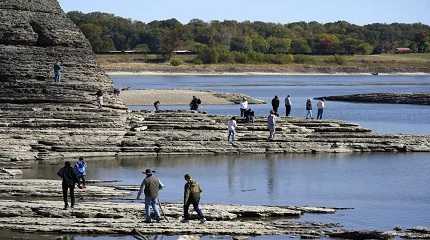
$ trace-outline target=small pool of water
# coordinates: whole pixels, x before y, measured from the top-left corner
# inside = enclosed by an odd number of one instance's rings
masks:
[[[203,203],[247,204],[262,205],[302,205],[353,208],[353,210],[340,211],[334,215],[305,215],[305,220],[315,219],[330,222],[338,222],[347,227],[358,229],[391,229],[395,226],[410,227],[420,225],[430,225],[430,164],[430,154],[414,154],[310,154],[231,156],[182,156],[155,158],[124,158],[89,161],[88,175],[90,179],[105,180],[120,180],[122,185],[140,184],[144,176],[141,171],[148,168],[157,170],[157,174],[166,186],[160,196],[162,202],[182,202],[184,181],[182,176],[186,173],[191,173],[201,184],[204,192]],[[24,178],[40,178],[57,179],[56,172],[62,166],[61,165],[40,165],[25,172]]]

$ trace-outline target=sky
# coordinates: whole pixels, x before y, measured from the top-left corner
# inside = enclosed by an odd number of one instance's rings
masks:
[[[96,11],[111,13],[123,17],[146,22],[175,18],[184,23],[196,18],[207,21],[214,20],[260,21],[282,23],[301,21],[316,21],[324,23],[343,20],[360,25],[372,23],[391,23],[395,22],[408,23],[414,23],[419,22],[430,25],[430,0],[209,0],[124,0],[58,0],[66,12],[76,10],[88,13]]]

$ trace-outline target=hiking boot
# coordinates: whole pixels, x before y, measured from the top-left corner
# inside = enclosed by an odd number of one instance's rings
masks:
[[[188,223],[190,221],[188,219],[184,219],[180,221],[183,223]]]
[[[203,224],[207,221],[206,218],[202,218],[200,221],[201,224]]]
[[[152,221],[150,220],[146,220],[143,222],[148,223],[152,223]]]
[[[67,210],[68,209],[68,205],[64,206],[63,210]]]

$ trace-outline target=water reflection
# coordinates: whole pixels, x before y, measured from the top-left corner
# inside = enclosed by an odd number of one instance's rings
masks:
[[[121,185],[138,185],[143,177],[142,170],[146,168],[156,169],[158,175],[166,186],[161,195],[162,202],[182,202],[183,180],[184,173],[190,173],[199,181],[203,188],[203,203],[252,204],[283,205],[307,205],[345,207],[351,207],[356,209],[343,215],[324,216],[325,220],[340,221],[350,227],[372,227],[389,229],[396,225],[408,226],[421,225],[430,225],[430,189],[427,185],[430,181],[430,159],[428,154],[321,154],[297,155],[293,154],[283,155],[176,156],[156,158],[131,157],[112,159],[90,160],[88,172],[89,179],[108,180],[120,180]],[[25,172],[25,178],[49,178],[56,179],[55,173],[62,164],[54,166],[40,165]]]

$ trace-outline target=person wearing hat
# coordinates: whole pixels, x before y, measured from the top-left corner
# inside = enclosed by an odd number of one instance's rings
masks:
[[[74,168],[76,174],[78,178],[82,183],[82,187],[85,188],[86,188],[86,179],[85,181],[87,165],[83,157],[79,157],[79,160],[75,163]]]
[[[193,207],[196,212],[197,213],[201,223],[207,222],[199,206],[200,198],[200,197],[202,190],[199,184],[194,180],[192,178],[188,173],[184,177],[186,183],[184,187],[184,214],[182,223],[183,222],[188,222],[190,218],[189,213],[189,209],[190,205],[193,205]]]
[[[146,169],[144,173],[146,176],[142,182],[140,189],[137,196],[137,200],[141,199],[142,192],[144,193],[145,197],[145,222],[150,224],[151,220],[150,207],[151,207],[155,214],[155,219],[158,223],[161,219],[161,218],[159,210],[157,206],[158,196],[159,192],[164,186],[159,179],[159,178],[153,175],[154,171],[150,169]]]

